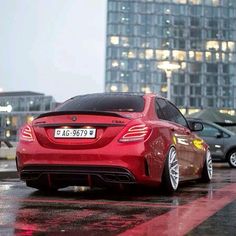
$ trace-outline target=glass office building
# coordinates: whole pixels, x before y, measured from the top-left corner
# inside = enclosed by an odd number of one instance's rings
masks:
[[[33,120],[37,116],[42,113],[52,110],[56,105],[54,98],[51,96],[45,96],[45,94],[26,91],[20,92],[1,92],[0,95],[0,139],[6,139],[12,141],[17,141],[17,135],[20,127],[24,124]]]
[[[106,77],[105,88],[106,92],[153,92],[167,97],[167,73],[158,66],[162,63],[177,64],[179,68],[171,71],[171,84],[169,89],[172,101],[185,112],[190,112],[197,109],[216,108],[233,112],[236,108],[236,56],[235,51],[236,45],[236,0],[108,0],[107,13]]]

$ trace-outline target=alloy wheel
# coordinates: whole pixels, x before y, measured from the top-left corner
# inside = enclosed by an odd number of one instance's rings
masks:
[[[207,170],[209,178],[210,179],[212,179],[213,174],[213,170],[212,159],[210,151],[209,150],[207,151],[206,162]]]
[[[169,171],[171,184],[174,190],[176,190],[178,186],[179,182],[179,164],[178,164],[176,152],[175,148],[171,148],[169,154],[168,159],[169,157]]]
[[[234,152],[230,155],[229,160],[229,161],[232,167],[236,167],[236,152]]]

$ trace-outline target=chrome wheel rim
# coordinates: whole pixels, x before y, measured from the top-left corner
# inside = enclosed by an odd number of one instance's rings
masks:
[[[207,154],[206,160],[207,164],[206,162],[207,167],[207,171],[208,173],[209,179],[212,179],[213,173],[212,159],[210,151],[208,149]]]
[[[235,168],[236,166],[236,152],[235,152],[231,154],[230,158],[230,162]]]
[[[173,148],[171,148],[169,154],[169,171],[171,184],[174,190],[176,190],[178,186],[179,182],[179,166],[176,154],[176,150]]]

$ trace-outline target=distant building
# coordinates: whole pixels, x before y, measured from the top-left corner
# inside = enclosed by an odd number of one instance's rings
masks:
[[[45,96],[44,94],[40,93],[25,91],[20,92],[1,92],[0,95],[0,139],[7,139],[13,141],[17,141],[17,134],[19,129],[23,124],[32,120],[41,113],[49,111],[53,109],[56,105],[55,101],[52,96]]]
[[[108,0],[107,11],[106,81],[105,86],[106,92],[153,92],[166,96],[167,90],[166,73],[157,67],[161,62],[177,63],[181,68],[172,72],[170,89],[171,93],[171,100],[184,111],[191,112],[197,109],[210,108],[218,108],[230,112],[236,109],[236,51],[235,47],[236,41],[236,0],[142,0],[138,1],[120,0]]]

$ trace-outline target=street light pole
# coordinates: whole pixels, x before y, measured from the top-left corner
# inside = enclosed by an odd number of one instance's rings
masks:
[[[167,99],[170,100],[171,98],[171,79],[172,73],[174,70],[178,70],[180,67],[181,66],[177,63],[171,63],[168,61],[164,61],[159,63],[158,63],[157,67],[162,70],[165,71],[166,76],[167,80]]]

